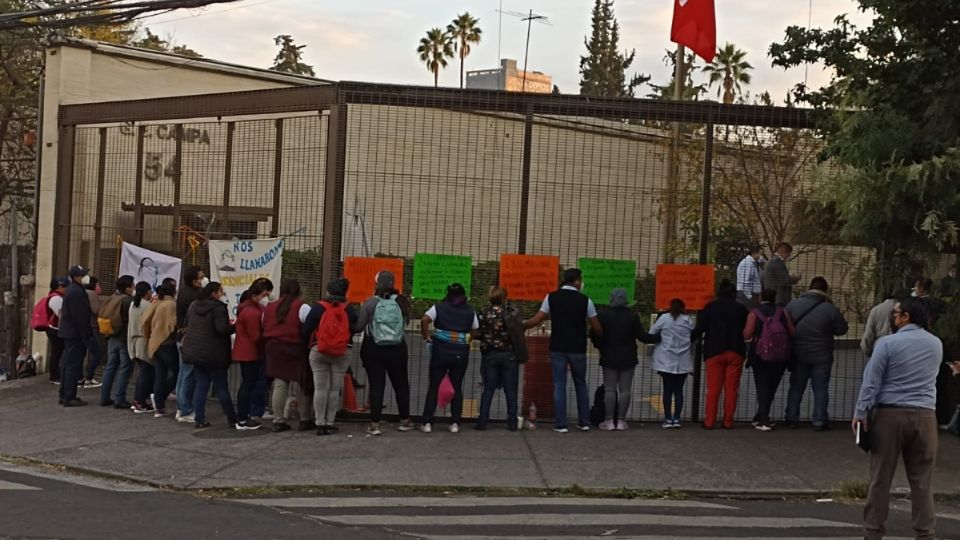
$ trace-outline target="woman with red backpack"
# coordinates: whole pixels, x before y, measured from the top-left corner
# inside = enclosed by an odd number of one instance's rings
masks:
[[[356,325],[357,316],[353,308],[347,301],[346,297],[349,287],[349,281],[344,278],[334,278],[327,286],[327,297],[313,305],[303,324],[302,333],[309,345],[309,363],[312,371],[314,391],[313,398],[315,421],[317,425],[317,435],[328,435],[338,431],[334,424],[336,414],[340,408],[342,387],[350,360],[348,347],[352,337],[352,328]]]
[[[757,412],[753,420],[753,425],[757,430],[766,432],[772,430],[774,425],[770,417],[771,405],[787,366],[790,355],[790,341],[795,331],[794,324],[790,313],[781,306],[775,305],[776,289],[766,289],[761,292],[761,304],[749,313],[743,333],[744,339],[751,342],[747,352],[748,366],[753,368],[757,399]]]

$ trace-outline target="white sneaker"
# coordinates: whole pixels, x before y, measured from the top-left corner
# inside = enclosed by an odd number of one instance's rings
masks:
[[[459,433],[460,429],[459,424],[457,423],[451,423],[449,427],[449,431],[454,434]]]
[[[367,434],[374,436],[378,436],[382,434],[380,422],[371,422],[367,430]]]
[[[183,415],[178,411],[176,417],[176,421],[180,423],[195,423],[195,414]]]
[[[587,432],[591,429],[589,425],[580,425],[582,426],[578,426],[578,428],[580,431]]]
[[[625,431],[629,428],[628,427],[627,423],[623,420],[617,420],[615,426],[616,430],[621,431]]]
[[[431,433],[432,431],[432,427],[430,423],[424,423],[420,428],[421,432],[426,433]]]
[[[568,433],[570,429],[566,428],[557,428],[556,426],[553,430],[558,433]]]
[[[102,386],[102,382],[94,378],[94,379],[87,380],[83,381],[83,388],[98,388]]]
[[[669,419],[665,420],[664,420],[661,426],[664,429],[669,429],[673,428],[673,421]]]
[[[616,429],[616,426],[613,420],[605,420],[599,424],[599,429],[606,431],[612,431]]]

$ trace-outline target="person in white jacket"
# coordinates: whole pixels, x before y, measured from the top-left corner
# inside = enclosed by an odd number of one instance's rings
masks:
[[[147,403],[147,398],[152,391],[154,384],[154,368],[147,352],[147,344],[141,324],[141,319],[149,306],[153,295],[153,291],[150,284],[144,280],[136,284],[134,291],[134,300],[130,303],[127,331],[127,345],[128,353],[136,366],[138,373],[135,388],[134,401],[131,409],[136,413],[143,413],[152,412],[153,406]]]
[[[683,387],[688,374],[693,372],[693,365],[691,335],[694,325],[690,317],[684,313],[685,305],[681,299],[673,299],[670,303],[670,310],[657,318],[649,333],[660,335],[661,340],[654,350],[652,368],[662,377],[662,394],[664,417],[663,428],[669,429],[681,427],[680,417],[683,405]]]

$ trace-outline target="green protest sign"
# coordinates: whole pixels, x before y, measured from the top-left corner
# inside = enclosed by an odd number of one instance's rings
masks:
[[[631,305],[634,303],[636,280],[637,265],[635,261],[587,258],[580,258],[578,264],[583,273],[583,292],[592,299],[595,304],[602,305],[608,305],[611,291],[616,288],[622,288],[626,290],[628,299]]]
[[[424,253],[417,253],[414,260],[413,281],[413,297],[426,299],[439,300],[445,297],[447,287],[453,283],[460,283],[465,287],[468,297],[471,293],[472,261],[471,256],[464,256]]]

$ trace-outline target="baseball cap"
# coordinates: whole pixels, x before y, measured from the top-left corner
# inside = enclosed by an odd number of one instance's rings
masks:
[[[73,266],[69,269],[68,273],[69,277],[79,277],[87,275],[88,271],[87,269],[81,266],[77,265],[78,266]]]
[[[69,279],[62,277],[56,277],[51,280],[50,285],[50,289],[52,290],[56,289],[60,287],[69,287]]]

